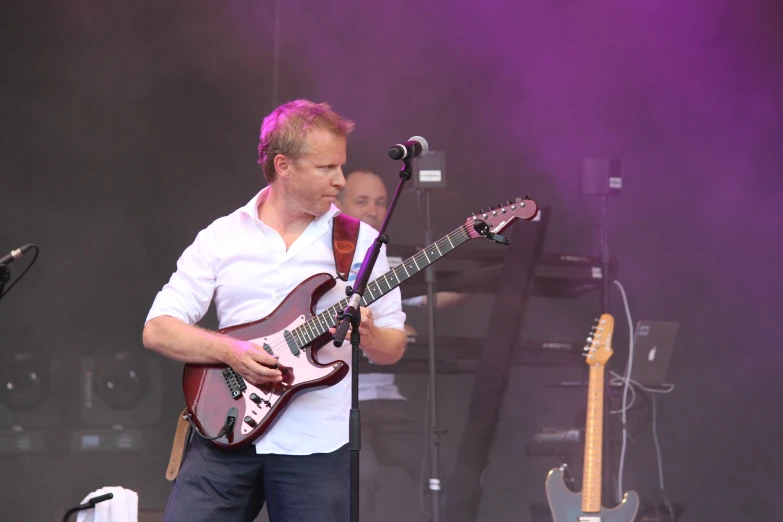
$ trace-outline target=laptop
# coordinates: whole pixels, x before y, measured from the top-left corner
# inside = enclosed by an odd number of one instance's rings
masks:
[[[666,321],[638,321],[634,336],[634,351],[631,378],[644,386],[659,387],[665,384],[666,376],[679,327],[679,323]]]

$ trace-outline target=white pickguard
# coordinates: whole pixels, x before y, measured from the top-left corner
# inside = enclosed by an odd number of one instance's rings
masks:
[[[280,366],[293,368],[294,378],[293,382],[282,384],[287,388],[300,384],[317,380],[326,377],[339,367],[341,363],[333,363],[321,368],[312,365],[308,359],[308,353],[302,348],[297,356],[293,355],[284,337],[284,331],[291,331],[306,321],[306,317],[301,315],[283,330],[269,336],[250,340],[251,342],[260,346],[269,345],[278,357]],[[281,397],[276,393],[266,393],[256,386],[246,382],[247,389],[242,392],[242,399],[245,403],[245,416],[251,417],[258,426]],[[246,434],[250,433],[254,428],[241,419],[237,419],[242,423],[241,433]],[[257,404],[250,399],[251,394],[255,394],[261,398],[261,403]]]

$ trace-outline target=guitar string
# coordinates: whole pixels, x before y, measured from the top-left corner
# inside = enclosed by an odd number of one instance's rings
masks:
[[[344,299],[312,317],[294,329],[289,330],[297,347],[301,349],[312,342],[317,338],[327,332],[329,328],[334,328],[337,324],[334,319],[338,312],[342,312],[348,304],[348,300]],[[372,292],[380,293],[379,298],[397,287],[410,276],[403,263],[385,273],[368,284],[367,290],[361,300],[365,302],[364,306],[368,306],[376,300]],[[470,239],[467,228],[463,225],[427,248],[428,251],[434,246],[438,249],[442,248],[448,252]],[[419,265],[414,258],[419,257],[418,261],[423,264],[426,260],[430,265],[431,263],[424,249],[405,261],[407,262],[414,261],[414,265],[408,265],[409,269]],[[275,341],[272,345],[266,344],[276,356],[277,350],[289,348],[288,342],[284,339]],[[390,272],[397,284],[391,285],[386,277]],[[388,289],[384,291],[382,283],[385,279]],[[409,276],[401,280],[403,271]],[[458,241],[458,245],[451,247],[454,240]],[[322,323],[328,326],[323,328]]]
[[[284,330],[290,332],[296,346],[300,350],[328,331],[328,329],[336,327],[335,316],[347,307],[349,301],[345,298],[322,311],[291,330]],[[375,290],[381,294],[379,298],[399,286],[410,277],[404,262],[370,282],[362,298],[365,303],[363,306],[368,306],[376,300],[372,295],[371,285],[375,285]],[[429,261],[426,251],[435,246],[438,250],[447,252],[436,257],[436,261],[471,239],[466,225],[464,224],[426,248],[407,258],[406,262],[414,261],[414,266],[419,267],[415,259],[418,255],[420,262],[428,261],[424,268],[435,261]],[[278,350],[290,349],[290,346],[284,335],[266,346],[272,351],[272,355],[279,355]],[[392,287],[386,282],[388,289],[384,292],[380,282],[388,273],[393,273],[397,283]],[[325,323],[329,328],[319,331],[321,322]],[[402,273],[406,274],[405,279],[400,279]],[[307,329],[316,332],[314,336]],[[418,267],[414,275],[419,272]],[[367,301],[368,296],[371,300]],[[307,336],[312,337],[308,340]]]
[[[293,329],[289,330],[297,349],[302,349],[332,328],[336,327],[335,317],[347,307],[348,299],[344,299],[312,317]],[[419,266],[418,261],[426,261],[425,268],[433,263],[426,254],[427,250],[434,246],[437,250],[436,261],[471,239],[467,224],[466,222],[459,227],[429,246],[410,257],[405,261],[413,261],[414,265],[408,268],[416,268],[414,275],[422,270]],[[365,302],[364,306],[368,306],[376,300],[373,294],[373,286],[381,294],[378,299],[400,285],[411,276],[405,267],[404,262],[369,283],[366,291],[361,300]],[[278,339],[271,344],[267,344],[273,355],[278,355],[277,350],[291,349],[284,335],[282,340]],[[384,292],[379,281],[391,272],[397,280],[397,284],[393,287],[386,281],[389,288]],[[401,267],[408,277],[401,280],[398,271]],[[515,217],[516,212],[512,211],[508,217]],[[321,323],[325,323],[328,327],[322,330]],[[503,214],[497,214],[491,218],[495,218]],[[371,300],[367,302],[368,292]],[[454,240],[458,241],[456,246]],[[446,254],[441,253],[445,250]]]

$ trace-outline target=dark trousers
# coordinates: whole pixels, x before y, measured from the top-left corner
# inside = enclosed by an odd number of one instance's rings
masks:
[[[349,520],[350,452],[347,444],[334,452],[301,456],[256,454],[254,446],[238,450],[224,450],[195,435],[187,449],[180,471],[172,489],[164,515],[164,522],[253,522],[266,502],[270,522],[345,522]]]
[[[422,465],[425,458],[424,443],[425,435],[424,420],[417,422],[409,415],[406,400],[378,400],[360,401],[362,432],[360,462],[360,507],[361,521],[373,522],[375,513],[375,498],[380,486],[381,466],[399,467],[409,475],[416,485],[420,486]],[[419,506],[418,496],[410,500]],[[430,519],[422,514],[421,521]]]

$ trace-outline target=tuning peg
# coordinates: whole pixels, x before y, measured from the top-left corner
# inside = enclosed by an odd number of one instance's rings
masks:
[[[480,210],[480,214],[484,214],[484,210],[482,207]]]
[[[599,318],[595,318],[594,317],[593,322],[597,324],[598,322],[599,324]]]
[[[507,200],[506,205],[510,205],[508,206],[512,205],[512,201],[511,200]]]
[[[493,211],[495,207],[491,205],[489,207],[490,212],[491,211]]]
[[[589,338],[588,336],[586,340],[588,344],[593,342],[593,338],[591,335]]]
[[[532,199],[530,195],[528,194],[526,194],[525,198],[526,200],[530,200]]]

